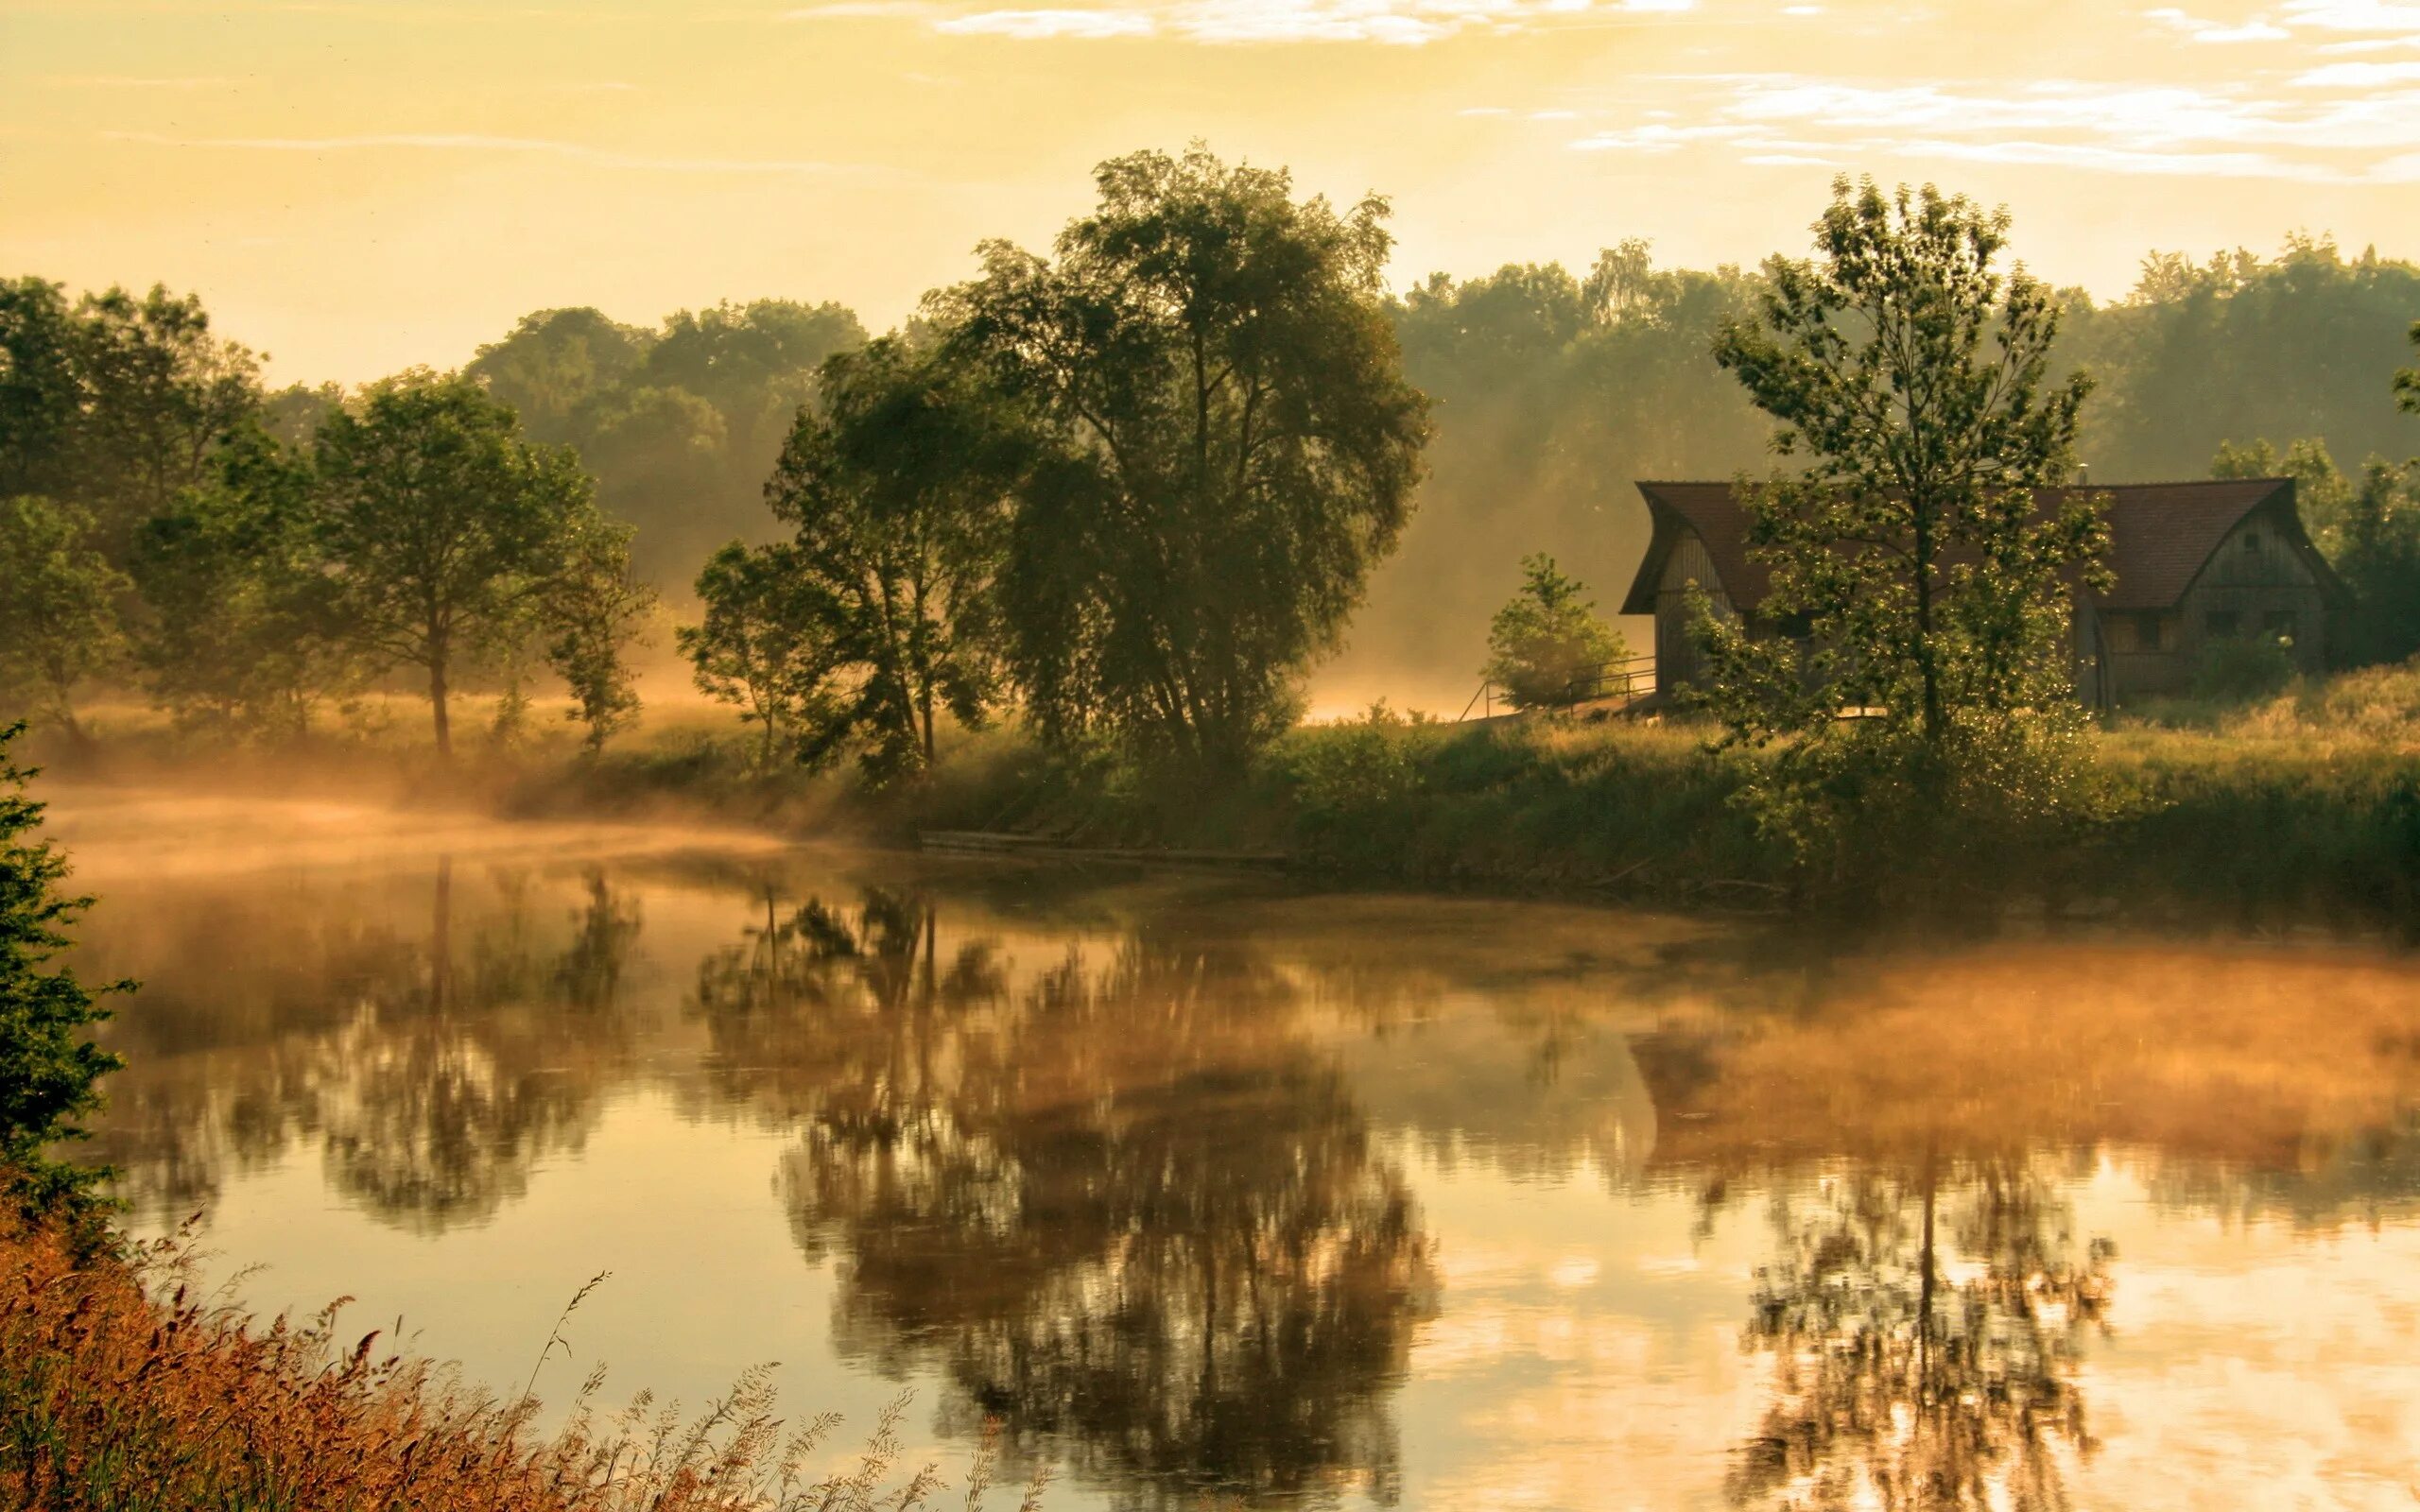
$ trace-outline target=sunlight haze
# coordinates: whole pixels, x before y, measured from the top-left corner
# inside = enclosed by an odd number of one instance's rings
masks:
[[[1937,182],[2014,211],[2019,251],[2051,280],[2119,298],[2147,249],[2273,249],[2295,228],[2400,256],[2420,241],[2420,6],[2378,0],[2293,0],[2193,8],[1715,0],[1187,0],[1002,9],[998,0],[849,0],[757,5],[80,0],[0,6],[0,258],[83,287],[164,283],[202,295],[218,329],[268,352],[275,381],[363,381],[409,364],[456,367],[533,308],[588,303],[644,325],[669,309],[770,295],[851,304],[877,330],[907,316],[924,290],[971,275],[975,243],[1000,234],[1035,247],[1091,199],[1090,166],[1116,153],[1202,139],[1224,156],[1291,167],[1300,185],[1346,201],[1374,190],[1393,202],[1393,284],[1550,258],[1583,268],[1599,246],[1644,235],[1661,264],[1703,266],[1804,250],[1806,223],[1836,172]]]

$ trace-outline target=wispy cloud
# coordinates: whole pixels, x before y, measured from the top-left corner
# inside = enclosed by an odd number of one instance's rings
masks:
[[[2217,44],[2285,40],[2291,35],[2288,30],[2257,16],[2242,23],[2229,24],[2207,20],[2175,8],[2163,8],[2145,11],[2146,18],[2184,34],[2194,43]]]
[[[1163,37],[1204,45],[1314,42],[1420,45],[1467,32],[1512,32],[1629,15],[1644,23],[1694,10],[1698,0],[1164,0],[1160,3],[967,10],[926,0],[830,0],[783,12],[786,19],[803,21],[859,18],[916,19],[942,34],[996,36],[1027,40]]]
[[[232,76],[152,77],[112,75],[62,75],[46,77],[40,81],[57,87],[90,89],[185,91],[228,87],[242,81]]]
[[[2292,82],[2298,86],[2318,89],[2374,89],[2381,86],[2420,83],[2420,60],[2387,62],[2340,62],[2324,65],[2297,77]]]
[[[465,133],[377,133],[318,137],[183,137],[153,132],[112,131],[100,133],[105,140],[174,148],[274,152],[321,155],[371,151],[420,151],[556,156],[607,167],[680,173],[793,176],[873,171],[860,165],[806,160],[738,159],[631,153],[560,140]]]

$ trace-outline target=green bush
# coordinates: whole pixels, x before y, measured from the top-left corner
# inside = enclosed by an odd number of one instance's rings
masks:
[[[2193,696],[2207,701],[2239,703],[2269,696],[2282,691],[2293,679],[2295,668],[2290,641],[2278,637],[2229,637],[2214,638],[2204,644],[2196,662],[2192,686]]]

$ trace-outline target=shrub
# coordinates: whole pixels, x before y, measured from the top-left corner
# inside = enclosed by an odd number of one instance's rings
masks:
[[[2194,697],[2216,702],[2246,702],[2274,695],[2291,682],[2295,671],[2290,642],[2279,637],[2219,637],[2205,643],[2196,663],[2192,687]]]

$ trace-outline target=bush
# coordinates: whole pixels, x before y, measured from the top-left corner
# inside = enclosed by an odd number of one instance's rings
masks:
[[[2220,637],[2205,643],[2196,662],[2192,687],[2193,696],[2207,701],[2239,703],[2273,696],[2285,688],[2296,674],[2290,642],[2277,637]]]

